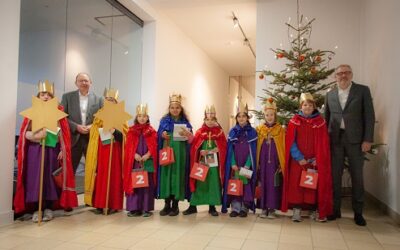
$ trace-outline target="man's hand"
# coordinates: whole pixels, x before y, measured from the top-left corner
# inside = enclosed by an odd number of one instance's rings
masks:
[[[87,126],[81,125],[77,125],[77,129],[80,134],[88,134],[90,130]]]
[[[373,143],[369,142],[364,141],[361,146],[362,152],[366,152],[370,150],[372,145],[372,144]]]

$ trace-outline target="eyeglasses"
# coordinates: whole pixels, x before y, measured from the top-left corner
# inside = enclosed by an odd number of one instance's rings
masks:
[[[353,72],[351,71],[346,71],[342,72],[338,72],[337,71],[336,76],[346,75],[349,75]]]

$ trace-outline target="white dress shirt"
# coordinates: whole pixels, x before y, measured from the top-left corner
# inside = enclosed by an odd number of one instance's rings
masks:
[[[349,95],[350,89],[352,85],[352,83],[350,83],[350,85],[345,89],[340,89],[342,88],[338,87],[338,94],[339,100],[342,110],[344,109]],[[345,126],[343,118],[342,118],[340,127],[341,129],[345,129]]]
[[[80,108],[81,111],[82,125],[86,125],[87,112],[88,106],[88,97],[89,93],[85,94],[87,95],[82,95],[79,91]]]

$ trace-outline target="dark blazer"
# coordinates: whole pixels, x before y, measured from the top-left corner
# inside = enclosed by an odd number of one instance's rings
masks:
[[[68,119],[71,132],[71,146],[74,146],[78,140],[81,134],[77,130],[77,125],[82,125],[82,120],[80,108],[79,90],[74,91],[63,94],[61,103],[64,108],[64,112],[68,113]],[[97,96],[93,93],[89,91],[88,102],[88,108],[87,112],[86,125],[92,124],[93,120],[93,116],[103,105],[103,99]]]
[[[371,95],[369,87],[352,82],[348,98],[343,110],[340,104],[338,94],[338,88],[336,88],[327,93],[325,101],[325,119],[326,119],[331,140],[334,143],[339,141],[341,120],[343,118],[345,126],[345,135],[349,143],[361,143],[364,141],[373,142],[375,117],[374,109]]]

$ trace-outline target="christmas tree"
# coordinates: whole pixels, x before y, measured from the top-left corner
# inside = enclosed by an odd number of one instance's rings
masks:
[[[309,45],[312,29],[312,24],[316,19],[309,20],[299,15],[299,6],[297,9],[297,24],[294,25],[290,24],[290,20],[286,23],[290,45],[290,49],[286,50],[281,48],[275,49],[270,49],[274,52],[276,60],[287,60],[286,68],[277,73],[270,70],[266,69],[260,73],[259,78],[263,80],[265,76],[272,78],[269,88],[263,89],[265,96],[261,98],[263,105],[269,97],[274,99],[277,105],[278,111],[278,121],[282,124],[287,124],[288,120],[299,110],[299,98],[301,94],[306,92],[311,93],[316,101],[317,107],[322,107],[324,100],[324,95],[335,81],[329,82],[325,81],[335,70],[329,68],[329,63],[332,59],[335,53],[327,50],[313,50]],[[256,115],[258,119],[263,119],[263,111],[255,111]]]

